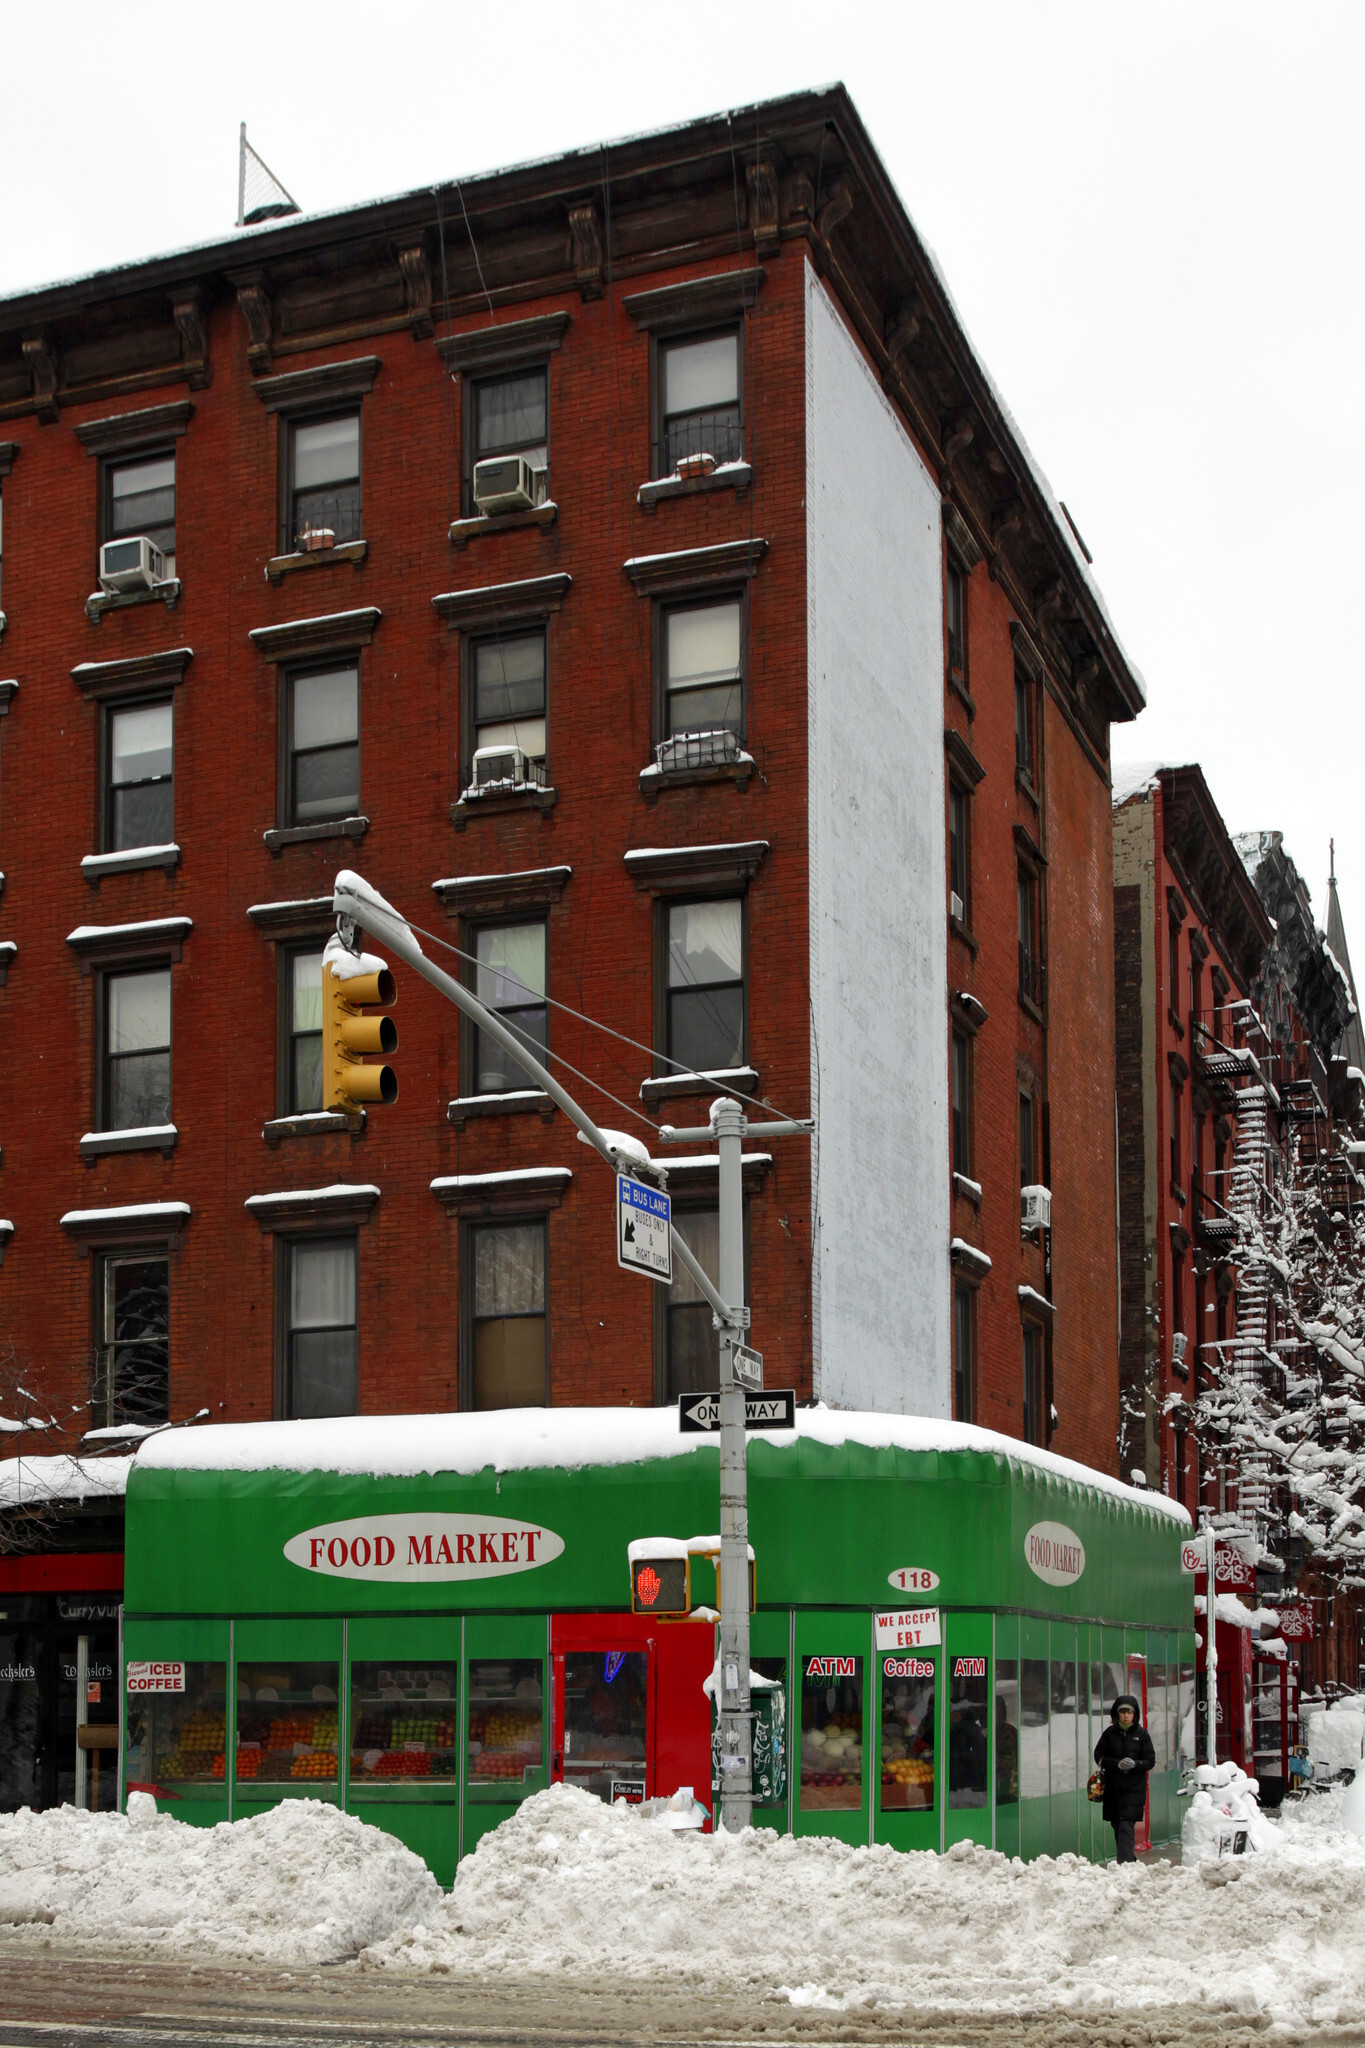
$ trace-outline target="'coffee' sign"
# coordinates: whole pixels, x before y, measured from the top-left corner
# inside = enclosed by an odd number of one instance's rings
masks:
[[[186,1689],[185,1665],[183,1661],[143,1661],[129,1661],[126,1668],[126,1689],[129,1696],[164,1693],[183,1693]]]
[[[408,1513],[366,1516],[314,1527],[290,1538],[284,1545],[285,1559],[304,1570],[324,1576],[397,1584],[424,1584],[503,1577],[534,1569],[558,1558],[566,1548],[560,1535],[541,1526],[484,1515]]]
[[[1031,1571],[1044,1583],[1054,1586],[1067,1586],[1079,1580],[1085,1570],[1085,1550],[1079,1538],[1068,1526],[1053,1522],[1040,1522],[1029,1529],[1024,1540],[1025,1559]]]

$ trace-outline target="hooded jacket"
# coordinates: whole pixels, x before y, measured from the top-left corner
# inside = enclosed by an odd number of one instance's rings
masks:
[[[1142,1724],[1140,1703],[1131,1694],[1118,1696],[1111,1709],[1111,1725],[1102,1734],[1095,1748],[1094,1757],[1104,1776],[1103,1818],[1111,1824],[1120,1820],[1141,1821],[1145,1812],[1148,1772],[1155,1767],[1155,1752],[1150,1735]],[[1118,1723],[1118,1710],[1124,1706],[1130,1707],[1135,1715],[1133,1725],[1125,1731]],[[1132,1759],[1133,1768],[1126,1771],[1120,1768],[1124,1757]]]

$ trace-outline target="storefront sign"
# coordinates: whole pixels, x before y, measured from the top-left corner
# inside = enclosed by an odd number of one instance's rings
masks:
[[[858,1658],[849,1656],[814,1656],[808,1659],[805,1675],[809,1678],[821,1677],[838,1679],[843,1678],[853,1679],[857,1677]]]
[[[36,1666],[31,1664],[10,1662],[0,1666],[0,1682],[36,1681]]]
[[[1029,1529],[1024,1540],[1024,1554],[1030,1570],[1044,1583],[1055,1586],[1067,1586],[1079,1580],[1085,1570],[1085,1550],[1079,1538],[1068,1526],[1053,1522],[1039,1522]]]
[[[418,1584],[485,1579],[525,1572],[557,1559],[565,1549],[563,1539],[549,1529],[490,1516],[466,1514],[410,1513],[368,1516],[317,1526],[292,1537],[283,1547],[286,1559],[304,1570],[326,1576],[393,1584]]]
[[[165,1693],[182,1693],[186,1690],[185,1665],[184,1661],[170,1662],[130,1661],[127,1665],[126,1689],[129,1695]]]
[[[914,1657],[893,1657],[885,1657],[883,1664],[883,1675],[885,1679],[908,1678],[933,1678],[935,1667],[933,1660]]]
[[[940,1611],[937,1607],[875,1613],[876,1646],[878,1650],[919,1648],[937,1645],[941,1642]]]
[[[984,1678],[986,1674],[986,1658],[982,1656],[960,1656],[954,1660],[953,1678]]]
[[[617,1173],[617,1256],[619,1265],[665,1283],[672,1281],[671,1197],[652,1186],[648,1186],[625,1174]]]
[[[1188,1539],[1181,1543],[1181,1571],[1184,1576],[1197,1575],[1205,1571],[1206,1565],[1206,1546],[1201,1539]]]
[[[1279,1634],[1289,1641],[1308,1641],[1313,1639],[1313,1624],[1311,1604],[1307,1600],[1286,1602],[1276,1601],[1276,1610],[1279,1620]]]
[[[888,1583],[902,1592],[923,1593],[935,1590],[941,1584],[938,1573],[926,1568],[905,1567],[894,1570],[888,1574]]]
[[[1219,1589],[1242,1591],[1256,1591],[1255,1566],[1240,1549],[1219,1543],[1216,1554],[1216,1582]],[[1207,1542],[1203,1537],[1184,1540],[1181,1550],[1181,1572],[1188,1576],[1205,1577],[1207,1567]]]

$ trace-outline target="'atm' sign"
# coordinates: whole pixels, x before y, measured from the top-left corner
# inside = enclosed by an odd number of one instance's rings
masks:
[[[806,1676],[811,1678],[818,1677],[838,1679],[852,1679],[857,1677],[859,1658],[848,1656],[813,1656],[807,1661]]]
[[[955,1659],[953,1665],[953,1678],[984,1678],[986,1674],[986,1660],[984,1656],[960,1656]]]

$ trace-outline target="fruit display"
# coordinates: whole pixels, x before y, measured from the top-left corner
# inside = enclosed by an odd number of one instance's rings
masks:
[[[253,1779],[259,1775],[263,1754],[259,1748],[242,1746],[236,1751],[235,1772],[238,1780]]]
[[[927,1808],[934,1804],[934,1763],[931,1757],[903,1757],[885,1760],[882,1765],[882,1803],[884,1807]]]
[[[527,1761],[520,1752],[483,1749],[473,1761],[472,1774],[476,1780],[520,1780]]]
[[[542,1715],[538,1704],[533,1707],[499,1705],[473,1711],[470,1718],[469,1737],[471,1744],[477,1742],[491,1750],[512,1749],[521,1744],[533,1745],[538,1754],[541,1744]]]
[[[337,1756],[334,1750],[315,1750],[294,1758],[290,1774],[291,1779],[326,1779],[335,1780],[337,1776]]]

